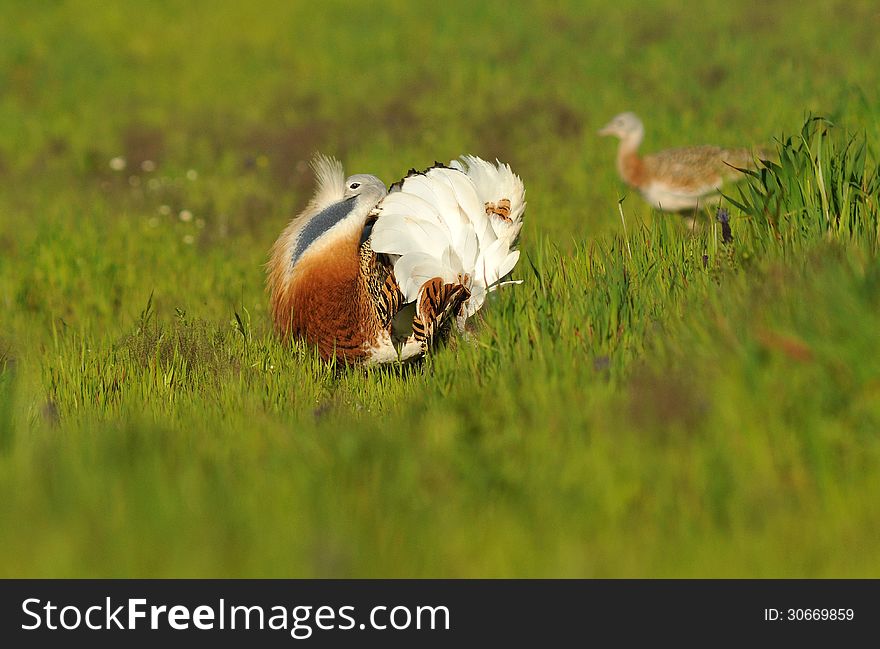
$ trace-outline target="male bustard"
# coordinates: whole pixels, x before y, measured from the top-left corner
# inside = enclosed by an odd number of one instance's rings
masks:
[[[459,327],[482,306],[488,293],[501,286],[520,256],[515,248],[525,208],[523,183],[506,163],[493,164],[472,156],[410,174],[387,190],[379,178],[361,173],[345,178],[341,162],[319,155],[313,162],[317,180],[316,193],[304,211],[295,217],[275,242],[267,268],[272,316],[276,332],[283,338],[298,337],[317,347],[322,358],[336,357],[346,362],[389,362],[421,356],[448,333],[453,320]]]

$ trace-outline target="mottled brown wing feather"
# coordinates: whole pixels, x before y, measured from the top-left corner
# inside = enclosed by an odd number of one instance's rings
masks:
[[[393,267],[387,255],[374,253],[368,240],[361,245],[360,254],[362,274],[367,278],[367,287],[370,298],[375,310],[377,319],[380,327],[387,330],[389,329],[394,316],[400,309],[403,299],[403,295],[393,274]]]
[[[435,277],[424,284],[420,290],[416,303],[416,314],[413,320],[413,335],[425,351],[431,348],[436,342],[445,337],[449,330],[453,316],[457,315],[463,303],[470,295],[470,291],[465,287],[459,284],[447,284],[439,277]]]
[[[736,169],[752,169],[756,167],[754,154],[748,149],[725,149],[713,146],[694,146],[661,151],[644,157],[643,161],[648,177],[665,181],[684,190],[700,188],[706,185],[719,182],[723,179],[736,180],[743,178],[743,174]]]

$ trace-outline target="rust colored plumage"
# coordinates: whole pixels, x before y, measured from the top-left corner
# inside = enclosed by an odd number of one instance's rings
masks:
[[[375,264],[375,255],[367,249],[369,260],[365,263],[363,250],[359,255],[359,236],[355,234],[322,247],[320,251],[309,253],[296,265],[296,282],[272,283],[270,274],[271,309],[276,331],[281,338],[296,337],[312,341],[325,361],[334,356],[347,362],[362,361],[382,331],[389,327],[391,310],[395,308],[391,289],[386,286],[387,275]],[[385,303],[372,300],[372,295],[384,292],[392,296]],[[385,313],[384,322],[380,320],[379,303]]]
[[[642,159],[635,150],[621,151],[618,157],[618,170],[623,180],[632,187],[637,188],[645,183],[648,177],[648,172]]]

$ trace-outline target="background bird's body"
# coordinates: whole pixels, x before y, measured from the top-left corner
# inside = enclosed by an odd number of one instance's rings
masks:
[[[394,186],[387,198],[384,185],[375,176],[357,175],[343,181],[341,164],[333,160],[318,157],[315,164],[318,180],[317,194],[307,208],[291,222],[274,245],[268,268],[272,316],[279,336],[301,338],[313,344],[325,360],[334,356],[348,362],[390,362],[420,356],[447,333],[454,319],[461,327],[516,263],[518,252],[510,250],[519,231],[524,205],[522,184],[506,165],[491,165],[477,158],[467,158],[455,168],[435,167],[422,173],[414,172]]]
[[[746,148],[727,149],[709,145],[674,148],[651,154],[640,156],[638,150],[644,135],[644,128],[640,120],[632,113],[624,113],[617,116],[599,132],[603,135],[613,135],[621,138],[617,155],[617,169],[622,179],[631,187],[638,190],[645,200],[656,209],[672,212],[689,211],[717,203],[723,185],[743,179],[743,173],[738,169],[750,169],[756,167],[754,153]]]

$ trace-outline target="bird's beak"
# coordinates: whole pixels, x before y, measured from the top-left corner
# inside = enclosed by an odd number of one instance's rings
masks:
[[[612,123],[608,123],[601,129],[597,133],[598,135],[603,136],[613,135]]]

